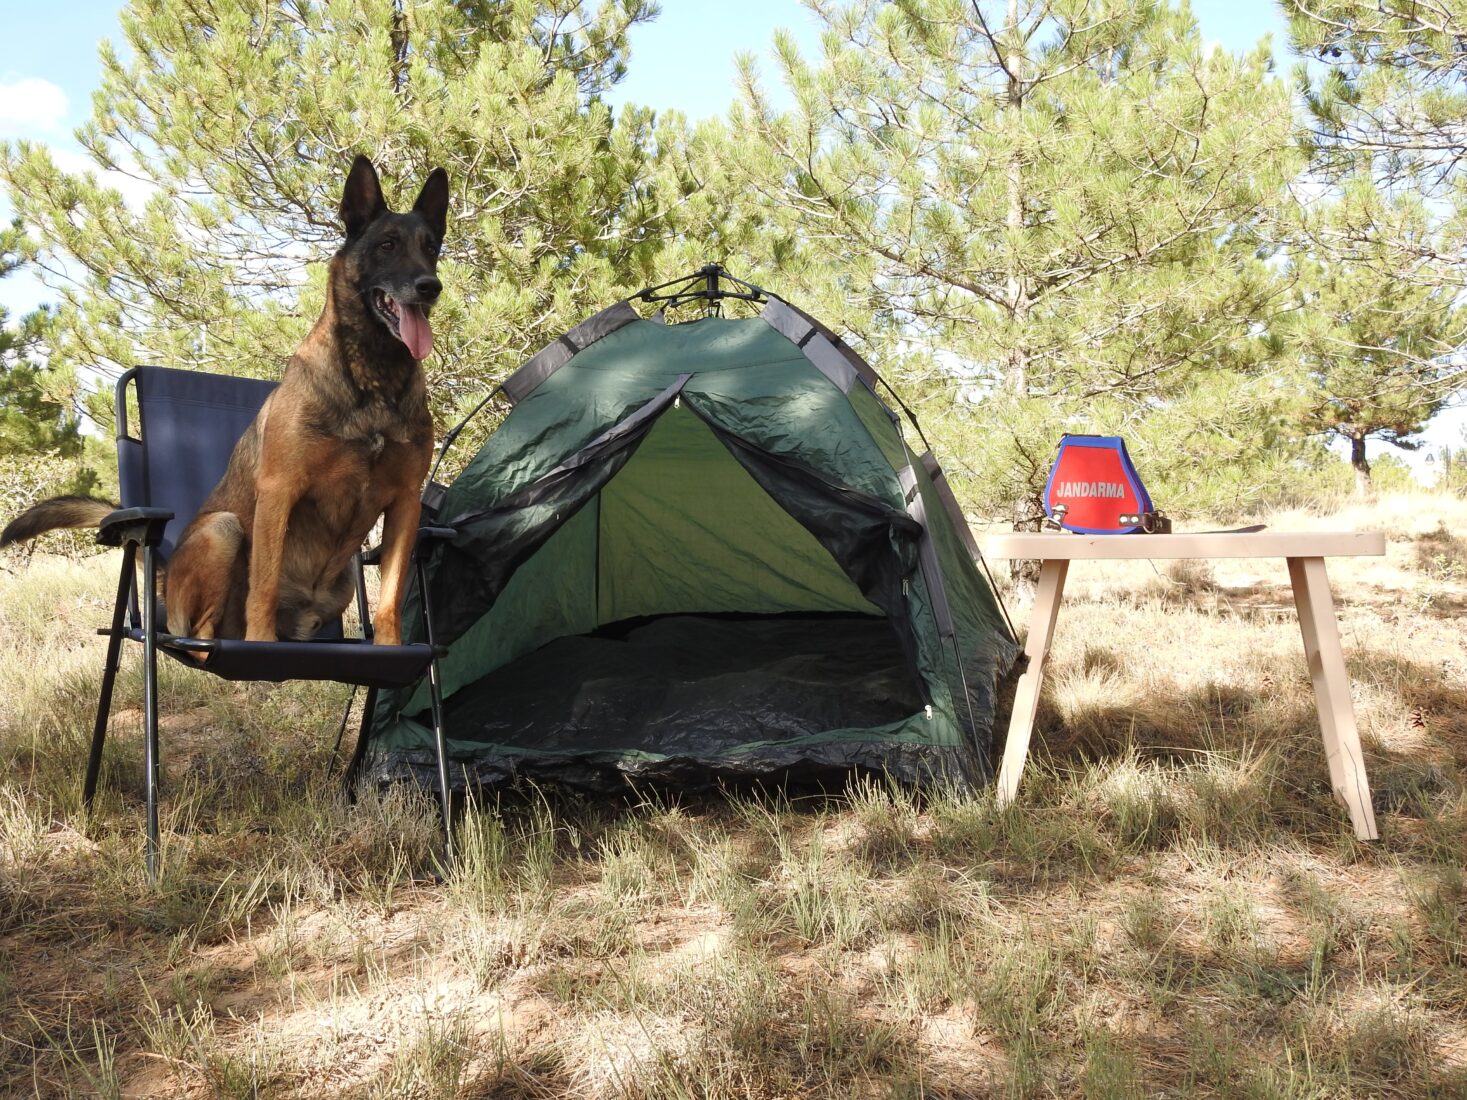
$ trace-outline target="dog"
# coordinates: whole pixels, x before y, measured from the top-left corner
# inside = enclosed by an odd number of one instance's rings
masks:
[[[339,209],[346,239],[329,264],[327,298],[321,316],[288,362],[281,380],[232,451],[226,473],[185,529],[166,568],[165,595],[168,630],[179,637],[306,640],[343,612],[356,590],[351,563],[380,516],[383,522],[380,605],[374,624],[378,643],[401,644],[400,612],[420,516],[420,491],[429,470],[434,435],[422,362],[433,350],[429,313],[443,290],[436,268],[446,227],[450,185],[444,168],[431,171],[409,213],[389,210],[374,165],[359,154],[349,171]],[[33,505],[0,532],[0,547],[31,538],[51,529],[97,525],[116,505],[86,497],[59,497]]]

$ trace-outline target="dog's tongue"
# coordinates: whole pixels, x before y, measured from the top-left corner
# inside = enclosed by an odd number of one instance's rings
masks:
[[[416,360],[426,359],[432,351],[433,335],[427,316],[419,306],[408,304],[398,301],[400,337]]]

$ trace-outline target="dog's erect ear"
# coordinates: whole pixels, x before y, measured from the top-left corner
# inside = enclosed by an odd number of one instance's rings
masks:
[[[445,170],[440,167],[431,171],[412,209],[424,217],[441,242],[445,234],[449,194],[448,176]]]
[[[370,159],[360,153],[355,159],[347,178],[339,210],[339,215],[344,224],[348,238],[358,235],[373,220],[387,210],[378,176]]]

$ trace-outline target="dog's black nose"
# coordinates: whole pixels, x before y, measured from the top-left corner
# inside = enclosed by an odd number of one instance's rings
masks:
[[[440,295],[442,288],[441,280],[433,276],[424,276],[418,278],[415,283],[415,290],[419,297],[429,302],[434,301]]]

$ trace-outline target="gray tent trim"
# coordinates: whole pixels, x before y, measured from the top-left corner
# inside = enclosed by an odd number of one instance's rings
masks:
[[[860,372],[849,358],[819,332],[811,320],[779,299],[771,299],[761,313],[762,319],[797,346],[812,364],[843,393],[848,393]]]
[[[760,315],[763,320],[797,346],[803,346],[806,339],[816,330],[810,320],[778,298],[771,298],[762,310]]]
[[[777,301],[810,326],[816,333],[825,338],[844,360],[856,371],[893,423],[899,423],[900,417],[877,393],[878,386],[884,386],[891,395],[901,406],[925,446],[930,446],[914,414],[901,400],[899,396],[864,359],[851,348],[841,337],[818,320],[791,303],[770,294],[770,302]],[[807,342],[812,338],[807,335],[803,339]]]
[[[951,607],[925,507],[914,468],[910,464],[897,472],[906,498],[907,511],[910,517],[921,526],[922,533],[918,544],[919,566],[929,591],[933,612],[940,634],[944,637],[952,637],[955,631]]]
[[[592,344],[630,323],[642,319],[636,311],[625,299],[581,322],[566,333],[534,355],[504,381],[502,389],[512,405],[521,401],[564,365],[576,354]]]
[[[505,380],[500,388],[512,405],[516,404],[536,388],[547,378],[571,359],[577,350],[566,339],[562,338],[542,349]]]
[[[939,461],[930,449],[922,455],[920,461],[931,479],[943,506],[969,554],[975,561],[983,556],[959,503],[954,495]]]
[[[806,312],[782,299],[771,296],[761,316],[775,328],[802,349],[815,365],[830,377],[829,371],[813,358],[806,348],[816,338],[823,338],[833,352],[851,368],[874,393],[881,380],[876,371],[834,332]],[[830,378],[845,392],[849,392],[849,385],[842,386],[836,378]]]
[[[834,345],[817,333],[803,345],[802,349],[807,359],[839,388],[842,393],[848,393],[858,376],[856,370]]]

